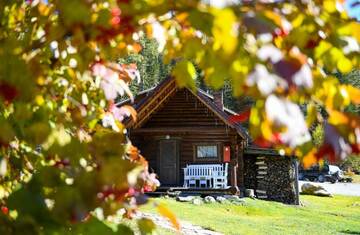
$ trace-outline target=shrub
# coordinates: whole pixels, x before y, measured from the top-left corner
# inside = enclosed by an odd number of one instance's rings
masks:
[[[358,174],[360,174],[360,155],[351,155],[345,159],[341,164],[341,168],[345,170],[350,170]]]

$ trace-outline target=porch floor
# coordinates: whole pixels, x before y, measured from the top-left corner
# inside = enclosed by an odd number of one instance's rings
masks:
[[[152,196],[162,196],[167,195],[172,196],[176,196],[180,194],[193,195],[205,196],[210,195],[234,195],[238,193],[238,192],[235,188],[229,187],[224,189],[204,188],[191,188],[167,186],[161,186],[154,192],[150,192],[146,193],[147,195]]]

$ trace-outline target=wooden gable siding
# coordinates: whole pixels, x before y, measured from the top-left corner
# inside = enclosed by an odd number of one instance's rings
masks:
[[[190,92],[186,89],[182,89],[177,91],[171,98],[164,103],[162,108],[155,112],[146,122],[143,128],[168,127],[190,127],[199,128],[203,127],[210,128],[218,128],[231,129],[228,127],[226,127],[225,123],[203,104]]]
[[[172,97],[171,97],[155,112],[151,116],[141,127],[132,129],[130,133],[132,141],[140,150],[143,156],[149,161],[150,168],[158,174],[159,162],[159,141],[166,138],[178,140],[179,144],[179,168],[178,166],[179,186],[183,183],[183,169],[187,164],[198,163],[216,163],[223,162],[223,146],[231,146],[231,159],[237,159],[240,152],[242,138],[238,134],[236,130],[227,126],[221,119],[195,97],[191,92],[186,89],[178,90]],[[195,144],[216,144],[219,146],[220,158],[212,161],[195,159]],[[236,153],[237,145],[239,149]],[[240,165],[243,163],[241,159]]]

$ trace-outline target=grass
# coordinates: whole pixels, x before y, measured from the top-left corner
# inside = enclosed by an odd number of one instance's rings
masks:
[[[194,224],[202,226],[208,229],[228,234],[313,234],[360,234],[360,197],[336,196],[332,198],[325,198],[310,196],[301,196],[301,201],[304,206],[291,206],[278,203],[259,200],[245,199],[245,205],[223,204],[215,203],[198,206],[188,203],[178,202],[173,199],[157,198],[152,200],[158,203],[164,203],[176,214],[179,219],[188,221]],[[150,203],[140,210],[144,211],[156,213],[156,209]],[[165,230],[159,234],[167,234]]]

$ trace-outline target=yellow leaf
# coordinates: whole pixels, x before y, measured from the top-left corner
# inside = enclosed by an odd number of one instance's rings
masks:
[[[316,59],[318,59],[332,47],[333,46],[329,43],[325,41],[321,41],[317,47],[315,49],[315,54],[314,54]]]
[[[358,22],[353,21],[343,26],[338,28],[337,31],[340,35],[344,35],[351,36],[355,37],[358,42],[360,43],[360,23]]]
[[[38,95],[35,97],[35,102],[39,105],[43,105],[45,101],[43,97],[44,96]]]
[[[159,6],[164,3],[164,0],[146,0],[146,3],[151,6],[154,7]]]
[[[167,207],[162,204],[158,204],[160,205],[157,205],[158,212],[163,216],[167,218],[177,230],[180,230],[180,226],[179,222],[176,217],[174,213],[170,211]]]
[[[351,25],[352,31],[351,31],[353,36],[356,38],[359,43],[360,43],[360,23],[356,22],[352,22]]]
[[[323,5],[324,9],[330,13],[332,13],[336,11],[336,1],[334,0],[325,0],[323,3]]]
[[[273,135],[272,131],[271,126],[268,120],[264,120],[261,124],[261,129],[263,137],[267,140],[271,141],[273,136]]]
[[[307,110],[306,121],[307,125],[310,126],[316,121],[317,114],[317,110],[315,106],[316,105],[310,104],[307,106]]]
[[[175,77],[177,85],[181,88],[182,87],[188,87],[193,89],[195,88],[196,70],[194,66],[191,62],[185,60],[181,60],[183,61],[178,62],[172,72],[172,75]]]
[[[295,28],[296,28],[302,25],[303,22],[305,18],[304,15],[299,13],[294,19],[292,22],[292,26]]]
[[[222,9],[220,10],[218,9],[213,11],[215,18],[213,25],[212,32],[214,37],[214,41],[213,48],[216,51],[221,50],[225,55],[231,55],[235,50],[237,46],[237,35],[238,33],[236,27],[236,21],[237,23],[236,17],[232,10],[228,9]]]
[[[281,16],[273,11],[268,10],[267,9],[264,13],[265,16],[273,21],[277,26],[282,27],[282,20]]]
[[[340,71],[342,73],[347,73],[351,71],[352,69],[352,64],[350,60],[343,56],[344,57],[340,57],[337,63],[337,67]]]

